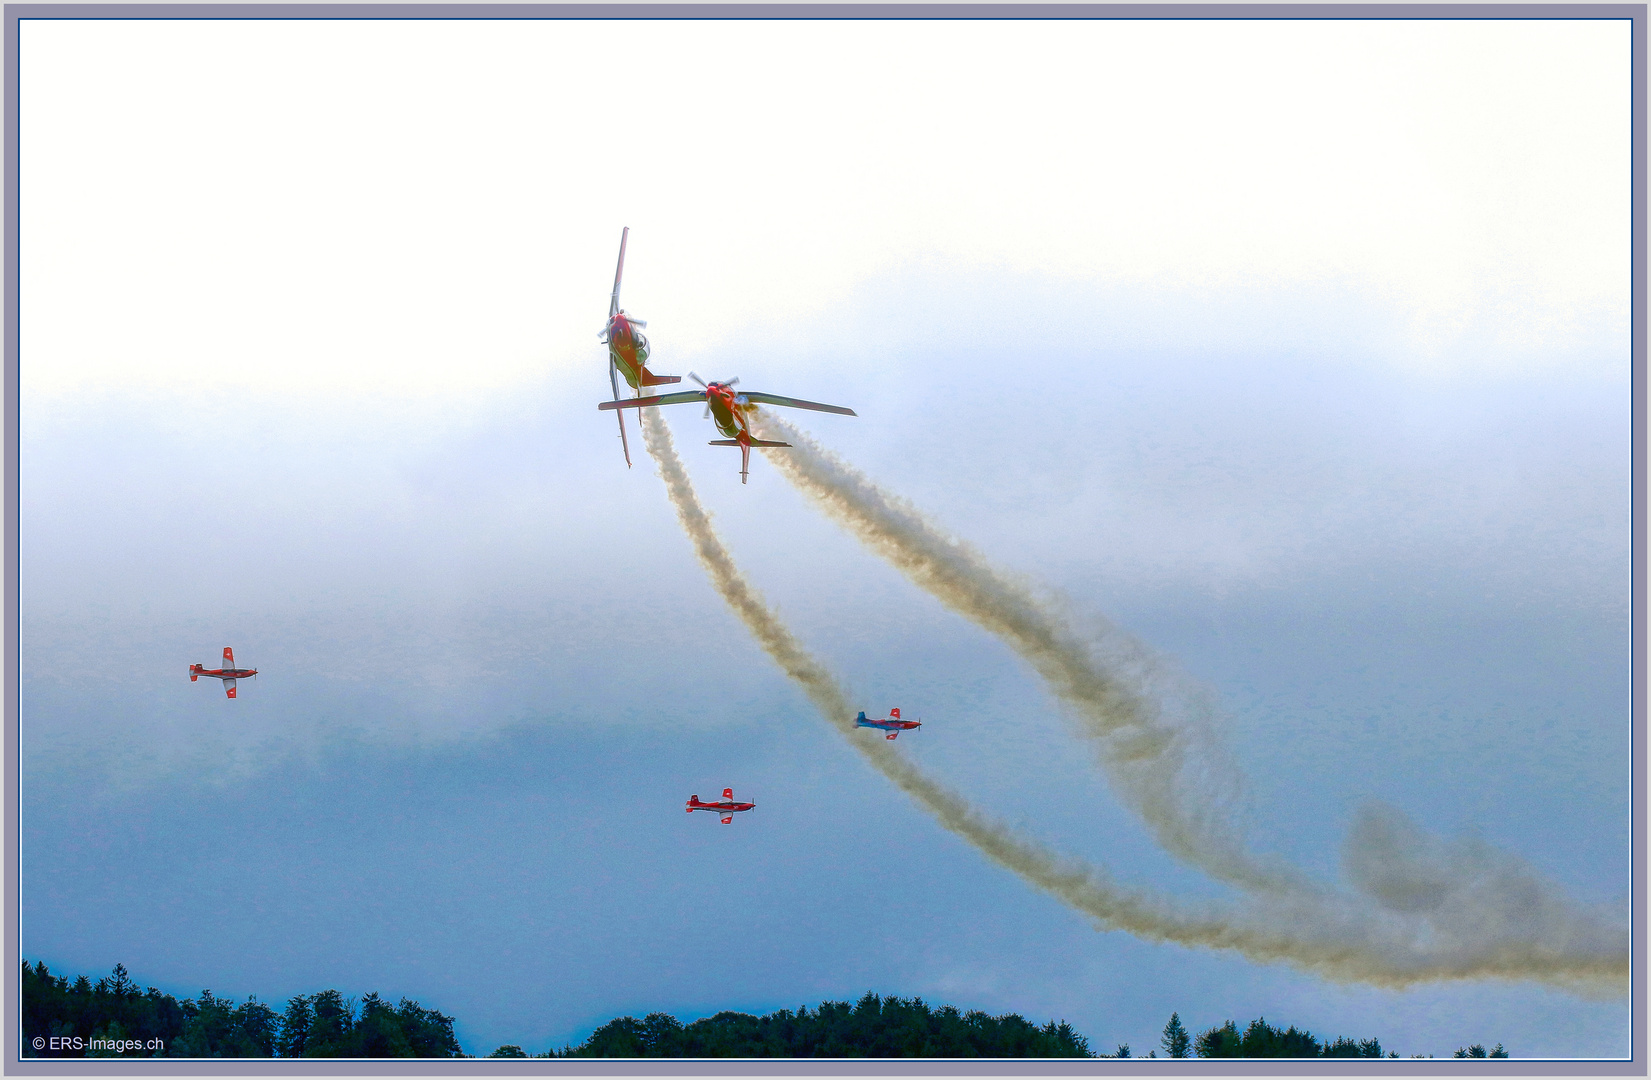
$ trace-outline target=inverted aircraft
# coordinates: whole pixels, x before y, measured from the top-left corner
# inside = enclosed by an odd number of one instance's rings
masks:
[[[860,712],[855,721],[855,727],[868,727],[886,731],[888,740],[895,740],[900,732],[920,728],[921,720],[901,720],[899,708],[892,708],[889,717],[868,719],[865,712]]]
[[[723,799],[719,802],[702,802],[696,794],[691,796],[686,805],[686,812],[690,814],[698,809],[720,814],[722,824],[731,824],[733,813],[749,811],[754,808],[754,803],[733,801],[732,788],[725,788],[722,793]]]
[[[742,454],[741,483],[747,483],[750,447],[790,447],[789,443],[755,438],[750,432],[748,415],[760,403],[853,416],[857,415],[852,409],[782,396],[750,391],[741,392],[734,390],[740,379],[735,378],[725,383],[717,382],[706,383],[692,371],[688,376],[702,386],[703,390],[603,402],[598,407],[602,410],[617,410],[702,401],[706,404],[706,416],[714,419],[716,426],[727,438],[709,441],[709,445],[740,447]]]
[[[645,365],[649,355],[649,343],[639,328],[646,326],[646,322],[626,313],[620,306],[621,283],[628,232],[627,226],[623,230],[614,284],[611,296],[608,322],[598,336],[599,341],[609,345],[610,379],[615,399],[619,397],[618,376],[621,372],[629,386],[640,394],[641,388],[681,382],[681,376],[660,376],[649,371]],[[620,435],[627,466],[631,465],[622,413],[619,418]]]
[[[232,699],[236,698],[236,680],[258,675],[257,669],[236,669],[231,647],[226,646],[223,651],[223,667],[219,669],[207,669],[201,664],[191,664],[189,668],[190,681],[195,681],[202,675],[218,678],[222,680],[228,698]]]

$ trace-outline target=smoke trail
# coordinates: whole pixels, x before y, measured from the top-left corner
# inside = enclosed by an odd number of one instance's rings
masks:
[[[1518,859],[1480,843],[1445,844],[1428,837],[1393,808],[1364,807],[1343,849],[1343,871],[1361,895],[1356,898],[1316,885],[1279,860],[1263,861],[1248,853],[1223,815],[1224,799],[1209,795],[1212,778],[1237,788],[1212,733],[1197,712],[1169,717],[1152,696],[1157,673],[1146,650],[1109,626],[1101,643],[1083,640],[1049,603],[989,565],[979,553],[933,528],[910,503],[888,494],[784,420],[758,411],[752,424],[759,434],[792,443],[792,448],[764,451],[781,472],[856,536],[942,602],[1006,641],[1076,710],[1109,775],[1167,849],[1220,878],[1255,893],[1259,904],[1223,921],[1205,913],[1191,936],[1163,933],[1165,939],[1231,947],[1254,959],[1286,961],[1334,977],[1397,986],[1423,980],[1478,977],[1536,978],[1588,993],[1621,993],[1629,962],[1626,927],[1606,914],[1582,910]],[[1088,890],[1057,894],[1087,912]],[[1190,932],[1159,900],[1153,911]],[[1204,775],[1189,766],[1201,758]]]
[[[1248,890],[1276,891],[1313,889],[1308,881],[1281,860],[1251,855],[1232,825],[1230,809],[1238,794],[1237,774],[1209,723],[1205,701],[1175,683],[1146,650],[1118,629],[1097,621],[1087,636],[1078,634],[1049,601],[1037,598],[1030,585],[1005,576],[968,545],[940,533],[909,503],[884,491],[781,418],[758,411],[753,425],[765,436],[792,443],[795,449],[765,451],[788,479],[870,547],[943,603],[1007,642],[1074,711],[1079,731],[1096,745],[1099,759],[1122,800],[1139,814],[1165,849],[1221,880]],[[1163,703],[1179,698],[1177,710],[1168,713]]]
[[[1091,918],[1101,929],[1119,929],[1151,940],[1236,951],[1255,961],[1288,963],[1333,979],[1400,987],[1423,981],[1482,977],[1537,978],[1593,992],[1613,993],[1628,973],[1623,931],[1573,915],[1546,885],[1496,852],[1429,849],[1410,864],[1423,872],[1410,878],[1381,878],[1393,850],[1427,844],[1397,813],[1374,816],[1346,852],[1353,873],[1381,879],[1372,893],[1385,904],[1380,911],[1324,903],[1324,897],[1299,890],[1271,895],[1243,909],[1181,904],[1146,889],[1120,887],[1103,869],[1063,857],[1016,835],[971,807],[962,796],[927,777],[886,741],[855,738],[849,699],[830,672],[806,651],[743,577],[713,529],[692,487],[663,418],[644,410],[641,421],[646,447],[658,466],[680,521],[717,590],[760,644],[871,765],[933,815],[939,823],[996,862]],[[1429,859],[1462,862],[1477,872],[1444,881]],[[1498,908],[1476,904],[1486,891],[1515,900]]]

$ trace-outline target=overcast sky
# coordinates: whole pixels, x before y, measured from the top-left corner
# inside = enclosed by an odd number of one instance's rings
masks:
[[[278,22],[25,20],[22,27],[22,953],[73,974],[125,964],[144,985],[275,1000],[324,988],[410,997],[454,1015],[467,1052],[576,1043],[618,1013],[764,1011],[875,991],[1072,1023],[1101,1049],[1148,1050],[1173,1010],[1195,1030],[1257,1016],[1422,1055],[1501,1040],[1517,1055],[1626,1055],[1629,1007],[1534,985],[1472,982],[1391,992],[1104,932],[965,846],[861,763],[747,636],[706,582],[635,433],[627,472],[610,415],[601,330],[621,227],[631,227],[623,303],[647,321],[657,370],[854,407],[857,418],[797,414],[822,442],[1004,567],[1133,632],[1209,699],[1246,786],[1243,820],[1254,843],[1330,882],[1355,807],[1379,798],[1441,836],[1478,836],[1525,859],[1579,902],[1625,910],[1629,887],[1630,125],[1628,22]],[[898,747],[1024,833],[1139,882],[1191,897],[1225,893],[1163,852],[1105,783],[1032,670],[838,530],[759,458],[746,485],[695,405],[667,417],[714,523],[754,584],[871,711],[924,716]],[[235,702],[184,671],[228,646],[262,674]],[[679,805],[730,785],[759,804],[727,829]]]

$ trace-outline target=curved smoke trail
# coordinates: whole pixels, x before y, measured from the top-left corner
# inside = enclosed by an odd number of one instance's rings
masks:
[[[1181,700],[1179,710],[1166,710],[1164,702],[1181,695],[1146,649],[1120,630],[1097,621],[1083,636],[1029,585],[994,569],[974,548],[935,529],[911,503],[884,491],[781,418],[758,411],[753,422],[758,432],[793,444],[794,449],[765,451],[782,474],[861,540],[941,602],[1010,645],[1072,710],[1080,733],[1094,743],[1102,765],[1123,801],[1134,809],[1166,850],[1224,882],[1251,891],[1312,891],[1315,886],[1287,863],[1251,854],[1233,826],[1229,808],[1238,796],[1238,779],[1199,699]]]
[[[1117,632],[1100,648],[1083,638],[1046,602],[990,566],[979,553],[934,529],[910,503],[889,494],[786,422],[758,411],[754,428],[793,444],[791,449],[765,452],[784,475],[860,539],[938,599],[1009,643],[1079,715],[1110,776],[1168,849],[1255,896],[1252,906],[1222,914],[1211,908],[1195,912],[1145,892],[1120,890],[1100,870],[1061,860],[995,826],[982,826],[1007,854],[999,855],[964,828],[948,825],[998,860],[1105,925],[1161,940],[1234,949],[1255,960],[1287,962],[1335,978],[1397,987],[1427,980],[1491,977],[1539,979],[1593,995],[1624,992],[1630,963],[1627,927],[1610,914],[1583,909],[1520,860],[1480,842],[1431,839],[1395,809],[1374,805],[1362,809],[1343,849],[1343,868],[1358,897],[1315,886],[1290,867],[1251,856],[1188,765],[1214,738],[1197,716],[1168,717],[1153,699],[1147,652]],[[648,446],[660,463],[681,519],[720,591],[789,674],[788,654],[807,656],[744,583],[703,516],[660,419]],[[949,792],[935,803],[918,793],[921,786],[935,787],[891,751],[880,755],[855,743],[884,772],[940,816],[940,802],[975,822],[962,798]],[[834,688],[829,694],[810,692],[823,712],[848,733],[849,704],[811,657],[808,676]],[[750,614],[730,595],[734,582]]]

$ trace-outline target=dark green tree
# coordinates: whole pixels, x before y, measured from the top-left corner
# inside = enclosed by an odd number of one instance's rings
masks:
[[[358,1057],[354,1038],[354,999],[345,1000],[338,991],[329,989],[316,994],[310,1001],[311,1019],[306,1036],[303,1057]]]
[[[396,1012],[414,1057],[462,1057],[462,1050],[453,1033],[454,1017],[445,1015],[434,1009],[425,1009],[417,1001],[410,1001],[404,997],[399,1001]]]
[[[313,1020],[312,999],[306,995],[296,995],[288,1001],[286,1012],[282,1018],[276,1044],[280,1055],[284,1057],[301,1057],[305,1055],[310,1027]]]
[[[499,1047],[487,1056],[491,1058],[525,1058],[529,1056],[519,1045],[507,1044]]]
[[[1242,1057],[1289,1057],[1296,1058],[1320,1056],[1320,1047],[1317,1039],[1308,1032],[1300,1031],[1293,1026],[1283,1031],[1268,1024],[1263,1017],[1252,1022],[1246,1030],[1241,1042]]]
[[[1474,1044],[1466,1048],[1459,1048],[1453,1055],[1454,1058],[1486,1058],[1487,1054],[1486,1049],[1480,1044]]]
[[[274,1057],[279,1015],[267,1005],[257,1000],[255,996],[249,996],[248,1000],[234,1010],[231,1016],[231,1022],[239,1044],[251,1052],[243,1053],[239,1056]]]
[[[380,998],[375,991],[363,996],[360,1016],[352,1033],[354,1056],[376,1058],[415,1057],[409,1040],[403,1031],[401,1021],[395,1010]]]
[[[238,1006],[231,999],[217,998],[208,990],[203,990],[198,1000],[182,1002],[181,1007],[185,1017],[182,1033],[167,1045],[167,1056],[204,1058],[225,1057],[273,1057],[276,1049],[278,1016],[273,1010],[253,997]]]
[[[1242,1036],[1233,1021],[1229,1020],[1219,1027],[1213,1027],[1199,1034],[1195,1042],[1197,1057],[1209,1058],[1242,1057]]]
[[[1487,1054],[1491,1058],[1508,1058],[1509,1054],[1500,1042]]]
[[[655,1057],[682,1056],[680,1044],[683,1025],[674,1017],[661,1012],[648,1014],[642,1021],[640,1037],[643,1045],[644,1056]]]
[[[588,1057],[643,1057],[645,1046],[642,1037],[642,1022],[633,1017],[625,1016],[610,1021],[595,1030],[576,1052],[577,1056]]]
[[[1191,1045],[1191,1038],[1175,1011],[1163,1031],[1161,1044],[1170,1058],[1187,1058]]]
[[[1328,1042],[1324,1045],[1321,1057],[1383,1057],[1383,1051],[1378,1039],[1354,1040],[1344,1037],[1339,1037],[1333,1042]]]

